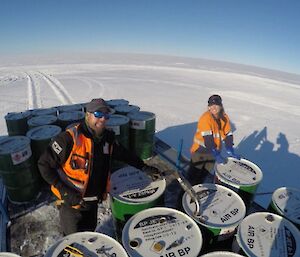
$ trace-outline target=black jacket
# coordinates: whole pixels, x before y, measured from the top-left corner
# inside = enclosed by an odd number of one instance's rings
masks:
[[[92,169],[86,192],[84,197],[91,196],[98,196],[100,200],[102,195],[105,191],[108,174],[111,169],[111,162],[109,159],[109,155],[103,153],[103,148],[106,142],[113,145],[112,159],[122,161],[130,165],[140,169],[145,165],[143,161],[125,148],[116,140],[114,132],[106,129],[100,139],[95,139],[83,121],[78,128],[79,133],[83,133],[87,137],[92,139],[94,144],[93,153]],[[63,163],[65,163],[69,156],[73,147],[73,137],[67,132],[63,132],[54,138],[40,158],[38,164],[39,169],[42,176],[47,183],[54,186],[60,179],[57,171]]]

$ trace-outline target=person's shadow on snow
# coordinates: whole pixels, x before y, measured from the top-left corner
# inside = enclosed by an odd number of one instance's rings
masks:
[[[260,131],[255,131],[247,137],[242,140],[236,147],[236,151],[241,154],[243,158],[247,159],[260,167],[263,173],[262,187],[258,187],[260,191],[273,191],[278,188],[283,186],[287,186],[299,188],[298,181],[299,181],[299,177],[300,157],[293,153],[289,152],[289,143],[286,137],[283,133],[279,133],[277,139],[276,138],[277,149],[275,148],[275,144],[268,140],[267,135],[267,127],[265,127]]]

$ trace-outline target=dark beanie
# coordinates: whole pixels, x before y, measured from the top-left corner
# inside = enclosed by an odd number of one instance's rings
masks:
[[[86,106],[86,111],[92,113],[96,111],[106,112],[104,113],[106,113],[110,111],[109,107],[108,106],[105,101],[101,98],[97,98],[99,99],[92,99],[91,102],[87,103]]]
[[[222,98],[218,95],[213,95],[209,97],[208,102],[208,106],[215,105],[223,106],[222,105]]]

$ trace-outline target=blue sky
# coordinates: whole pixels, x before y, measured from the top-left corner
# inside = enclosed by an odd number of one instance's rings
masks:
[[[30,54],[35,53],[41,54],[69,52],[129,52],[172,55],[221,60],[247,64],[293,72],[300,74],[300,0],[201,0],[195,1],[183,0],[49,0],[0,0],[0,55]]]

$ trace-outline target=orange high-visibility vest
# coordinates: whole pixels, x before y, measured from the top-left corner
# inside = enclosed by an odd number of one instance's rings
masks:
[[[227,136],[232,135],[230,123],[228,115],[224,114],[224,120],[220,119],[221,123],[221,127],[220,129],[217,122],[214,118],[212,114],[208,111],[206,111],[199,119],[197,127],[197,130],[194,136],[193,143],[193,144],[190,150],[192,154],[193,153],[196,152],[200,146],[206,148],[205,144],[204,143],[204,136],[209,136],[209,135],[213,136],[214,142],[216,146],[216,147],[219,151],[221,148],[222,142],[226,137]]]
[[[82,133],[78,133],[78,125],[67,130],[68,133],[72,136],[74,144],[69,156],[66,162],[62,166],[62,170],[58,171],[61,178],[66,185],[70,185],[84,196],[88,183],[90,175],[91,164],[93,159],[92,152],[93,147],[93,143],[91,139],[86,137]],[[51,189],[58,199],[61,199],[61,195],[58,189],[52,185]],[[112,154],[112,146],[110,146],[109,154]],[[107,180],[107,191],[110,183]],[[111,174],[108,174],[108,180],[109,180]]]

